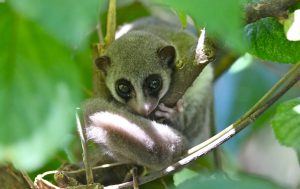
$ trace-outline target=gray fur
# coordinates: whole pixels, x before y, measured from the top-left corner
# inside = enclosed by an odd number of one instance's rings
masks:
[[[170,83],[171,71],[159,58],[157,54],[158,50],[165,46],[169,44],[157,36],[150,33],[142,31],[133,31],[123,36],[110,45],[107,51],[106,55],[110,57],[111,61],[111,64],[107,70],[106,84],[112,94],[114,98],[120,102],[125,103],[124,100],[117,95],[115,89],[115,83],[117,79],[124,78],[130,81],[134,87],[137,100],[143,102],[144,98],[143,91],[143,83],[147,76],[151,74],[158,74],[162,76],[163,80],[163,88],[160,93],[158,100],[166,93],[169,87]]]
[[[186,149],[186,140],[184,136],[174,129],[165,125],[138,116],[127,111],[122,105],[112,102],[108,102],[103,99],[92,99],[85,102],[84,109],[87,110],[85,113],[88,126],[86,132],[88,139],[100,144],[104,146],[105,148],[110,150],[108,154],[113,159],[119,162],[130,163],[135,163],[139,165],[143,165],[153,169],[160,169],[175,161]]]

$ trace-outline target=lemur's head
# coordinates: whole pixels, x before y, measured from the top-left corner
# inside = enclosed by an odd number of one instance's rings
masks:
[[[137,113],[145,116],[149,115],[157,106],[161,98],[165,95],[169,88],[171,80],[171,74],[175,67],[176,51],[174,47],[158,37],[146,32],[140,31],[131,31],[118,39],[111,44],[107,50],[106,54],[96,59],[95,63],[100,70],[105,74],[105,82],[113,97],[118,101],[125,104]]]

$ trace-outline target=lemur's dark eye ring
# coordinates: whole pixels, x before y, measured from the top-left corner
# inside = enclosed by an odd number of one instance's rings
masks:
[[[153,75],[148,76],[145,83],[147,90],[148,91],[150,95],[155,95],[161,90],[162,86],[162,80],[161,76],[157,74],[153,74]]]
[[[131,98],[133,88],[131,84],[128,80],[124,79],[121,79],[117,81],[115,86],[117,94],[122,98],[125,98],[123,99],[127,100]]]

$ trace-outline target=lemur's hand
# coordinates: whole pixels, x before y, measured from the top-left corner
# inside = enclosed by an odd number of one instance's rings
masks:
[[[159,104],[158,108],[155,112],[155,116],[160,119],[161,122],[166,123],[170,123],[173,125],[177,125],[176,122],[177,124],[180,115],[184,110],[183,104],[183,100],[179,100],[175,106],[171,108],[168,107],[164,104],[163,103]]]

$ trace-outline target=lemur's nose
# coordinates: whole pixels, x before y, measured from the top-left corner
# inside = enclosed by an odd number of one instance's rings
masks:
[[[146,103],[144,104],[137,109],[137,112],[142,115],[144,116],[148,116],[156,107],[156,105],[154,104],[148,103]]]

